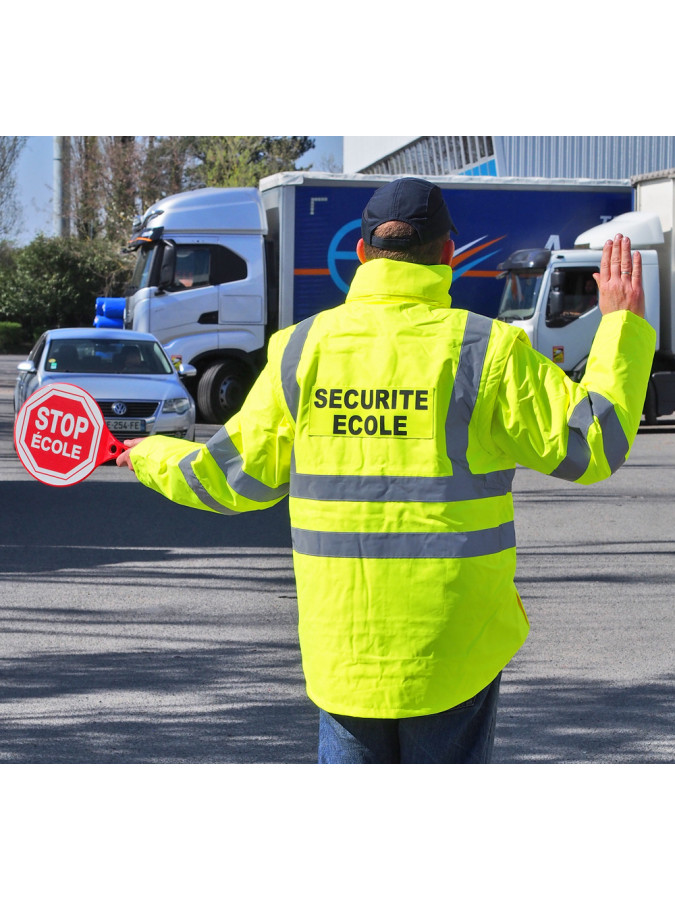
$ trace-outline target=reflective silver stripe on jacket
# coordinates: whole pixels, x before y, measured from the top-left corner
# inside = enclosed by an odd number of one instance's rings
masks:
[[[446,446],[448,457],[466,469],[470,419],[474,410],[477,397],[491,330],[491,320],[469,313],[467,319],[456,373],[446,418]]]
[[[492,321],[469,311],[467,318],[456,374],[446,417],[446,451],[453,464],[453,480],[457,493],[453,499],[460,500],[478,499],[486,497],[503,496],[511,491],[515,468],[480,475],[471,473],[467,459],[469,435],[469,426],[476,404],[492,327]]]
[[[450,502],[479,499],[506,495],[511,489],[514,470],[509,470],[474,476],[466,470],[458,468],[453,476],[343,476],[300,474],[292,470],[290,496],[301,499],[336,501],[401,502]]]
[[[594,416],[598,419],[602,432],[604,453],[612,473],[616,471],[626,460],[630,447],[613,404],[604,396],[593,392],[589,392]]]
[[[304,345],[309,331],[317,315],[299,322],[292,333],[282,354],[281,369],[282,386],[286,402],[293,419],[297,420],[300,388],[297,379],[297,370]]]
[[[315,475],[296,472],[294,454],[291,469],[290,494],[291,498],[324,501],[385,502],[452,502],[504,496],[510,492],[514,473],[513,469],[478,475],[471,474],[467,461],[468,430],[478,394],[491,328],[490,321],[469,312],[446,420],[446,447],[453,464],[452,476]],[[296,552],[314,556],[365,558],[464,558],[495,553],[515,547],[515,533],[512,521],[493,528],[467,532],[389,533],[347,533],[292,529],[293,545]],[[299,390],[296,371],[310,323],[285,354],[282,363],[283,389],[290,411],[297,416]]]
[[[230,510],[219,503],[207,492],[195,475],[191,465],[192,461],[196,458],[201,451],[196,450],[181,459],[178,465],[188,485],[201,501],[204,504],[216,512],[226,515],[235,515],[234,511]]]
[[[322,532],[292,528],[293,547],[296,552],[307,555],[325,557],[348,558],[414,559],[421,558],[467,558],[492,554],[515,548],[515,530],[513,520],[496,527],[467,532],[383,533],[360,532],[356,533]]]
[[[247,474],[243,469],[243,459],[224,427],[207,442],[206,446],[222,473],[229,486],[241,496],[255,502],[269,502],[281,499],[288,493],[288,484],[273,488]],[[204,487],[195,474],[191,464],[200,451],[196,450],[185,457],[179,462],[179,467],[188,485],[204,504],[218,512],[226,514],[233,514],[233,512],[216,501]]]
[[[589,392],[588,396],[582,399],[574,409],[568,423],[569,431],[568,443],[566,456],[551,475],[569,481],[575,481],[583,475],[589,465],[591,453],[587,438],[588,430],[596,417],[600,425],[605,455],[612,474],[625,462],[630,447],[619,420],[614,406],[607,398],[595,392]]]

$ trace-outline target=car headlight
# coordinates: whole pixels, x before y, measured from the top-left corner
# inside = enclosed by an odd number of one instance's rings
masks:
[[[183,397],[184,398],[176,398],[165,400],[163,407],[163,413],[180,414],[186,413],[190,407],[190,403],[188,399]]]

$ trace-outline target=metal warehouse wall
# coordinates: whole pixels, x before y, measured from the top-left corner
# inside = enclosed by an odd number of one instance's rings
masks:
[[[675,166],[675,136],[503,136],[493,138],[497,172],[498,176],[615,179],[628,178],[635,175],[667,169]]]
[[[495,175],[493,142],[490,136],[422,136],[414,139],[400,147],[388,150],[386,154],[379,157],[375,156],[372,161],[358,170],[362,173],[400,175],[412,173],[425,176],[435,176],[458,173],[478,175]],[[350,139],[344,138],[344,148],[345,172],[351,171],[347,167],[348,161],[356,158],[356,154],[347,151],[349,140],[365,143],[365,139]],[[371,155],[384,148],[384,139],[370,139],[367,148]]]

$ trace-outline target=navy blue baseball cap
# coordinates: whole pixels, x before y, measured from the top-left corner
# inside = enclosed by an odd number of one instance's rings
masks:
[[[388,250],[403,250],[416,245],[425,243],[450,232],[457,233],[441,191],[438,186],[419,178],[408,177],[389,182],[375,191],[362,214],[361,234],[364,242],[376,248]],[[390,221],[399,221],[407,223],[414,228],[416,234],[409,238],[384,238],[375,236],[374,232],[379,225]]]

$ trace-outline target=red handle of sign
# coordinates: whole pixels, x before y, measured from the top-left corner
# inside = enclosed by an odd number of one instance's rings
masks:
[[[104,424],[96,460],[96,467],[115,459],[123,452],[127,449],[121,441],[114,437],[105,424]]]
[[[28,472],[39,481],[54,486],[67,486],[80,482],[99,466],[118,457],[125,449],[123,442],[114,437],[109,430],[99,406],[92,396],[77,385],[55,382],[44,386],[30,396],[19,410],[14,427],[14,441],[18,456]]]

